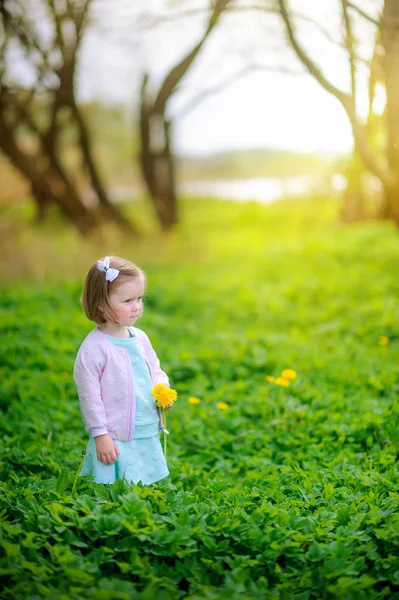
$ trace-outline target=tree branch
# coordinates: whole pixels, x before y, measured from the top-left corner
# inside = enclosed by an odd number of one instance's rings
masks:
[[[282,17],[285,23],[288,37],[291,44],[300,61],[304,64],[308,71],[320,84],[323,88],[334,96],[339,100],[348,116],[350,121],[354,137],[355,145],[361,156],[367,168],[372,172],[383,182],[390,185],[392,178],[387,168],[382,165],[373,155],[370,149],[367,141],[365,128],[361,125],[356,115],[353,98],[336,87],[327,79],[302,47],[297,40],[285,0],[278,0]]]
[[[378,27],[380,26],[380,21],[375,19],[368,14],[356,5],[354,3],[347,1],[347,6],[355,11],[364,18],[370,22]]]
[[[47,72],[52,72],[49,56],[49,52],[41,43],[36,31],[30,25],[29,21],[26,16],[26,8],[15,0],[15,7],[20,10],[15,13],[7,12],[3,24],[5,34],[4,39],[9,38],[18,40],[23,51],[26,57],[33,65],[37,71],[38,75],[38,82],[43,83]]]
[[[307,15],[304,15],[299,13],[295,13],[295,18],[309,23],[316,27],[324,36],[327,39],[332,43],[340,47],[345,47],[342,43],[337,40],[333,38],[329,31],[319,23]]]
[[[73,5],[70,0],[68,0],[68,8],[69,6],[72,14],[72,19],[75,26],[76,34],[76,43],[75,54],[78,49],[81,43],[82,35],[87,24],[89,11],[91,7],[92,0],[85,0],[83,4],[78,2]]]
[[[342,13],[345,29],[345,44],[348,54],[349,62],[350,66],[351,86],[353,109],[354,113],[356,109],[356,97],[357,93],[356,84],[356,65],[354,49],[354,41],[351,21],[348,12],[347,0],[341,0]]]
[[[154,112],[163,113],[165,109],[166,103],[175,90],[184,75],[200,51],[206,40],[216,25],[223,11],[231,0],[216,0],[214,6],[213,10],[208,22],[206,30],[201,39],[191,51],[168,73],[161,86],[154,104]]]
[[[286,4],[286,0],[278,0],[280,8],[281,15],[285,24],[288,37],[291,45],[300,60],[305,66],[309,72],[322,86],[326,90],[333,95],[338,98],[347,111],[351,109],[349,96],[331,83],[323,74],[299,43],[295,34],[287,8]]]
[[[60,16],[57,12],[54,0],[47,0],[47,3],[50,10],[54,25],[55,29],[56,36],[56,40],[61,51],[62,58],[65,62],[65,41],[62,32],[61,21]]]
[[[173,14],[161,15],[163,16],[153,15],[150,17],[147,15],[141,19],[141,23],[142,27],[146,27],[148,29],[163,25],[164,23],[173,22],[177,20],[195,16],[202,15],[209,12],[209,9],[205,8],[201,9],[197,8],[198,9],[192,9],[186,10]],[[241,6],[227,6],[223,11],[227,13],[246,12],[257,11],[273,13],[277,13],[277,11],[274,3],[271,1],[269,5],[264,4],[256,4]]]
[[[275,68],[262,65],[251,64],[253,65],[247,65],[239,71],[219,84],[215,86],[205,89],[201,92],[193,99],[186,104],[181,110],[170,119],[170,121],[182,118],[182,117],[188,113],[207,98],[215,95],[222,91],[239,80],[254,72],[261,71],[284,73],[297,76],[301,76],[301,73],[292,71],[283,67],[277,67]]]
[[[377,83],[382,80],[382,73],[381,75],[382,66],[381,64],[382,60],[381,56],[378,51],[379,46],[381,42],[381,32],[379,28],[376,32],[375,40],[372,58],[370,64],[370,72],[368,88],[368,122],[372,114],[374,100]]]

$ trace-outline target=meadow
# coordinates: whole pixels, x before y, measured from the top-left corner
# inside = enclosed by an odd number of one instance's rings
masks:
[[[153,234],[141,243],[120,242],[104,248],[104,238],[91,245],[49,226],[46,238],[22,232],[20,237],[31,250],[31,262],[14,246],[14,272],[24,277],[4,276],[1,293],[0,447],[0,572],[3,600],[78,600],[90,597],[99,600],[217,600],[399,599],[399,517],[398,290],[399,235],[392,223],[368,222],[344,227],[337,222],[337,203],[322,198],[264,206],[200,200],[184,204],[184,226],[166,238]],[[149,487],[129,485],[120,480],[111,486],[94,484],[77,476],[86,439],[72,377],[73,361],[81,341],[92,327],[79,307],[83,273],[94,258],[116,251],[128,255],[145,269],[148,279],[145,314],[137,325],[147,332],[179,397],[168,417],[168,460],[171,477]],[[286,368],[297,374],[288,381],[279,377]]]

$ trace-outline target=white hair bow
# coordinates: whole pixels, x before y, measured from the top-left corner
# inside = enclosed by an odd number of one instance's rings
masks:
[[[118,276],[120,271],[116,269],[112,268],[110,268],[110,259],[107,255],[103,260],[99,260],[97,264],[97,268],[102,272],[106,272],[106,280],[112,282]]]

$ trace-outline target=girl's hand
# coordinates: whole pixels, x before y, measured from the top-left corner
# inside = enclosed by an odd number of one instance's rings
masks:
[[[173,408],[173,403],[168,406],[162,409],[162,410],[167,411],[171,410],[172,406]]]
[[[112,439],[108,434],[105,434],[95,437],[95,439],[97,456],[98,460],[102,462],[107,465],[112,465],[116,461],[119,451],[115,443]]]

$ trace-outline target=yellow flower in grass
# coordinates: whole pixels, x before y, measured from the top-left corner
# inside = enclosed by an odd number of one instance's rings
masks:
[[[281,374],[281,377],[291,380],[295,379],[297,376],[297,374],[295,370],[291,369],[284,369]]]
[[[164,384],[158,384],[153,387],[152,394],[156,401],[156,406],[163,408],[167,408],[176,401],[177,397],[177,392]]]
[[[198,397],[192,396],[188,398],[188,402],[193,405],[198,405],[201,401]]]
[[[280,386],[287,387],[290,385],[291,381],[291,380],[285,377],[280,377],[275,380],[275,383]]]
[[[217,402],[217,407],[221,410],[225,410],[229,408],[229,405],[227,403],[223,402],[219,402],[218,404]]]
[[[271,383],[275,382],[275,378],[271,376],[270,377],[269,375],[265,377],[266,381]]]
[[[379,337],[379,345],[384,346],[388,345],[389,343],[389,339],[388,337],[383,335]]]

